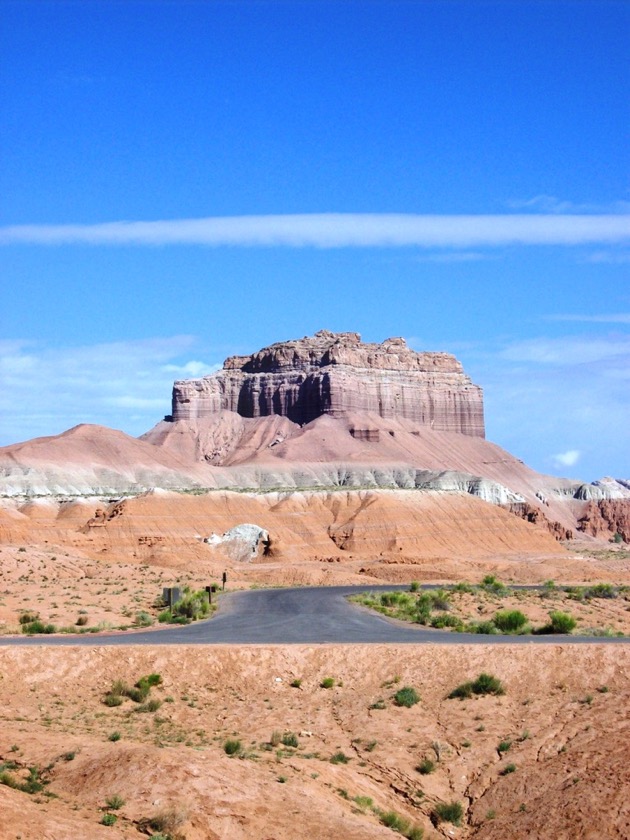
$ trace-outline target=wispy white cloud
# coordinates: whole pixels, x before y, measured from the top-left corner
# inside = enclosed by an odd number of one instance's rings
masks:
[[[539,194],[526,199],[512,199],[506,203],[509,208],[519,210],[529,210],[533,212],[557,214],[602,213],[623,214],[630,214],[630,202],[623,200],[614,201],[607,204],[601,204],[569,201],[547,194]]]
[[[630,335],[626,336],[601,337],[584,336],[552,338],[538,338],[512,342],[498,353],[504,359],[515,362],[540,363],[547,365],[579,365],[591,363],[612,362],[616,359],[630,360]]]
[[[183,245],[341,248],[346,247],[367,247],[474,248],[516,245],[544,245],[569,246],[622,243],[630,241],[630,214],[567,215],[563,214],[447,215],[379,214],[331,214],[318,214],[217,217],[163,221],[123,221],[89,225],[21,225],[0,227],[0,245],[21,244],[44,245],[81,244],[96,245],[147,245],[152,246]]]
[[[121,428],[134,435],[144,432],[170,411],[170,397],[173,380],[213,372],[217,367],[216,362],[206,363],[189,357],[199,351],[196,340],[189,335],[145,340],[105,343],[89,346],[52,348],[33,343],[0,340],[0,446],[32,437],[58,433],[80,422],[89,422]]]
[[[615,265],[624,265],[630,262],[630,252],[623,250],[607,250],[605,251],[598,251],[588,255],[584,259],[585,262],[594,264]]]
[[[545,320],[553,321],[566,322],[600,323],[607,324],[630,324],[630,313],[615,313],[611,314],[592,315],[576,314],[562,314],[545,316]]]
[[[558,455],[579,452],[580,478],[590,480],[609,474],[624,479],[630,472],[630,335],[585,334],[578,336],[544,337],[525,340],[508,340],[460,350],[459,354],[467,371],[484,388],[487,436],[523,459],[537,470],[565,475],[576,465],[558,460]]]
[[[496,258],[496,255],[487,252],[477,251],[444,251],[424,254],[418,257],[418,260],[425,262],[430,262],[451,264],[483,261]]]
[[[561,467],[570,467],[576,464],[580,458],[581,454],[580,450],[568,450],[568,451],[554,455],[553,460],[556,466]]]

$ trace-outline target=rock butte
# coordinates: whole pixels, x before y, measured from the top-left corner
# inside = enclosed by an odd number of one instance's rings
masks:
[[[310,337],[274,344],[251,355],[228,358],[220,372],[199,379],[179,381],[174,384],[172,404],[172,420],[195,420],[228,410],[248,418],[280,415],[302,425],[326,414],[337,418],[349,412],[371,412],[383,418],[404,418],[433,429],[484,437],[483,397],[481,388],[473,384],[456,358],[448,353],[415,352],[409,348],[403,338],[390,338],[379,344],[362,343],[359,334],[350,332],[337,334],[323,330]]]

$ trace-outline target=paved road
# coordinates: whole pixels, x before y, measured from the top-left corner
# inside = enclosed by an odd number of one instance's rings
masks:
[[[407,644],[437,643],[442,644],[539,644],[628,643],[629,638],[615,638],[568,636],[493,636],[455,633],[428,629],[391,620],[348,602],[346,596],[357,592],[403,590],[409,587],[386,585],[374,587],[317,587],[234,592],[222,597],[220,610],[213,619],[184,626],[174,626],[161,630],[91,635],[20,637],[0,637],[0,645],[30,646],[35,645],[85,645],[93,647],[102,645],[245,644],[400,643]]]

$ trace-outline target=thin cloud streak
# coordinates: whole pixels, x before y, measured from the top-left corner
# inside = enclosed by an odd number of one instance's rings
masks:
[[[124,221],[90,225],[21,225],[0,227],[0,245],[22,244],[41,245],[83,244],[92,245],[193,245],[245,247],[339,248],[346,247],[391,247],[452,248],[489,247],[513,245],[548,245],[573,246],[630,241],[630,215],[538,215],[531,214],[475,215],[351,214],[316,214],[216,217],[162,221]]]
[[[545,316],[545,320],[551,321],[566,322],[600,323],[607,324],[630,324],[630,313],[619,313],[615,314],[587,315],[576,314],[572,315],[568,314],[551,315]]]

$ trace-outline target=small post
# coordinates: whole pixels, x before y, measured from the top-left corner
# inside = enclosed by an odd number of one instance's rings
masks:
[[[227,581],[227,573],[225,570],[222,575],[222,586],[223,592],[225,589],[225,585]]]
[[[212,602],[212,588],[214,588],[210,585],[205,586],[205,591],[207,592],[209,600],[209,603],[211,606]]]

